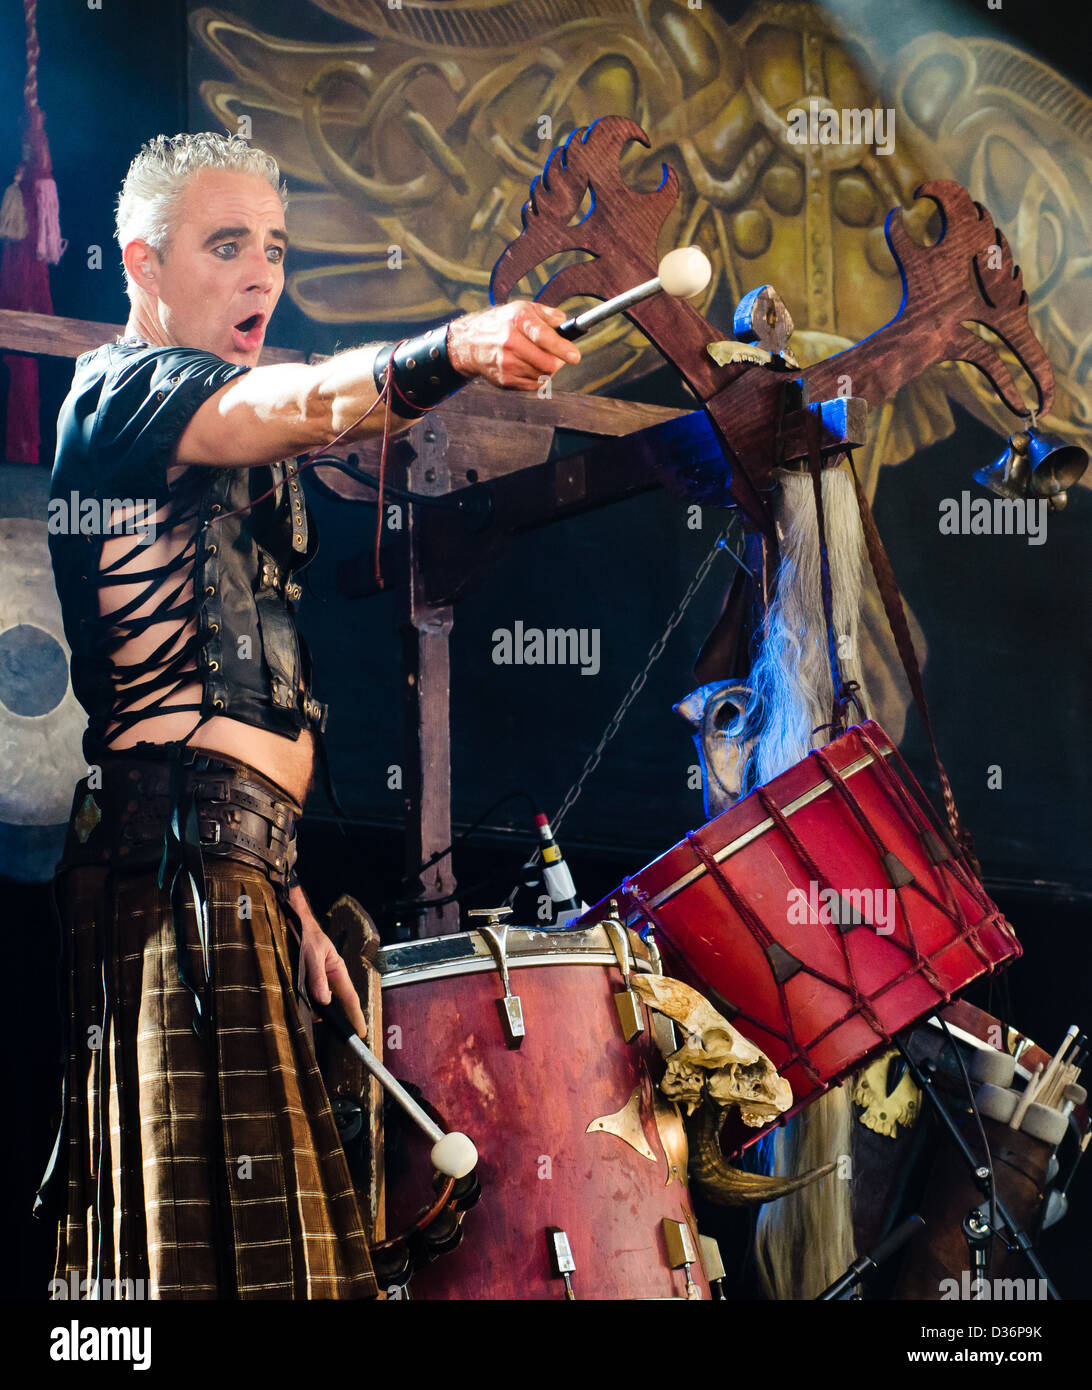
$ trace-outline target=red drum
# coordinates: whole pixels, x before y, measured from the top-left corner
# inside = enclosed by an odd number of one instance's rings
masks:
[[[468,1133],[480,1152],[481,1201],[464,1215],[462,1244],[412,1275],[413,1298],[463,1300],[566,1299],[568,1284],[575,1299],[676,1299],[709,1297],[694,1217],[686,1185],[686,1139],[679,1111],[652,1087],[658,1052],[650,1040],[648,1015],[638,1001],[635,1015],[645,1029],[627,1044],[622,1024],[632,993],[616,1009],[614,996],[626,990],[621,965],[604,928],[557,933],[511,927],[502,948],[509,990],[484,934],[471,932],[386,947],[379,952],[386,1065],[401,1079],[418,1085],[450,1127]],[[387,1230],[403,1229],[421,1208],[421,1170],[427,1171],[430,1142],[415,1131],[409,1138],[409,1162],[397,1171],[387,1168]],[[627,969],[647,973],[653,968],[646,945],[628,932]],[[509,1039],[501,1017],[523,1019]]]
[[[643,932],[656,927],[666,969],[699,989],[753,1042],[763,1049],[793,1088],[793,1114],[856,1068],[897,1032],[944,1005],[975,978],[1022,954],[1015,935],[933,813],[888,736],[871,720],[853,728],[731,807],[622,884],[615,895],[623,921]],[[609,905],[606,899],[579,920],[600,920]],[[737,1148],[759,1137],[752,1131]]]

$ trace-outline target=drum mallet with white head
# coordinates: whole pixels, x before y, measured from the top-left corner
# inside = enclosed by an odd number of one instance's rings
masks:
[[[309,1000],[314,1015],[332,1029],[353,1051],[369,1071],[392,1096],[409,1116],[433,1142],[431,1161],[438,1172],[456,1179],[466,1177],[477,1166],[478,1156],[475,1145],[467,1135],[456,1131],[444,1133],[358,1036],[340,1004],[333,998],[325,1005]]]
[[[676,298],[691,298],[705,290],[711,277],[711,264],[699,247],[680,247],[667,254],[659,263],[657,276],[578,315],[565,320],[556,330],[559,335],[568,340],[578,339],[603,320],[627,309],[656,293],[662,291]]]

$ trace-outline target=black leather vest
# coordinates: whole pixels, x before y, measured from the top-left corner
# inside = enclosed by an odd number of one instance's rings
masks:
[[[129,601],[119,613],[100,615],[98,585],[111,582],[101,571],[102,534],[80,534],[73,523],[47,536],[71,659],[72,690],[90,716],[82,747],[89,763],[110,751],[105,729],[120,721],[111,738],[157,709],[158,701],[181,677],[201,685],[201,705],[168,706],[192,711],[195,724],[221,715],[295,740],[304,727],[325,728],[326,706],[312,697],[310,657],[294,618],[301,597],[300,572],[318,550],[317,532],[293,460],[266,467],[244,468],[190,467],[171,487],[171,513],[156,530],[174,529],[196,538],[173,564],[139,570],[150,596],[167,578],[175,588],[192,567],[193,601],[161,605],[182,628],[192,619],[197,630],[166,664],[128,672],[123,680],[140,682],[151,709],[133,710],[134,690],[118,691],[113,654],[140,626],[116,621],[138,607]],[[109,348],[79,359],[75,383],[58,420],[58,451],[49,505],[83,486],[83,496],[99,496],[105,465],[88,461],[85,424],[107,391],[128,389],[96,363]],[[145,375],[132,383],[134,400],[143,391],[139,409],[166,399],[184,381],[168,351],[139,368]],[[133,548],[119,563],[128,571]]]
[[[318,551],[317,531],[292,460],[266,468],[214,470],[201,501],[194,583],[199,638],[198,669],[203,685],[202,714],[226,716],[280,734],[296,737],[306,725],[325,729],[326,707],[311,696],[311,660],[294,618],[303,591],[297,575]],[[276,486],[272,496],[233,516],[271,486]]]

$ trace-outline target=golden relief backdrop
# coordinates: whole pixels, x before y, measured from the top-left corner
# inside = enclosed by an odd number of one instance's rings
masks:
[[[197,8],[190,16],[198,68],[228,74],[198,81],[200,102],[219,127],[246,131],[277,156],[294,189],[291,225],[298,256],[287,293],[304,314],[322,323],[413,323],[484,305],[492,263],[520,227],[519,211],[548,151],[575,128],[608,113],[630,116],[650,133],[652,150],[630,146],[625,172],[635,186],[654,186],[666,161],[679,173],[682,192],[663,244],[700,243],[715,267],[701,310],[726,327],[737,299],[758,283],[773,283],[798,325],[791,345],[804,364],[863,338],[896,313],[902,288],[882,231],[890,207],[913,208],[912,223],[923,234],[931,203],[913,204],[912,189],[926,177],[955,178],[990,209],[1010,239],[1030,298],[1032,322],[1055,367],[1059,394],[1049,426],[1068,438],[1086,436],[1092,423],[1092,235],[1092,101],[1057,72],[999,38],[925,34],[887,54],[880,40],[810,4],[756,2],[732,24],[709,2],[694,10],[683,0],[480,0],[464,3],[312,0],[290,10],[297,31],[309,9],[359,36],[332,43],[283,38],[276,31],[277,6],[261,8],[268,31],[222,8]],[[1006,433],[1012,420],[971,367],[936,368],[874,420],[866,470],[873,490],[877,460],[893,464],[952,431],[951,398]],[[789,113],[815,99],[821,107],[891,110],[894,147],[791,142]],[[658,366],[659,355],[623,320],[604,327],[566,386],[595,391]],[[391,274],[391,246],[401,247],[402,269]]]
[[[804,366],[864,338],[896,314],[902,285],[882,231],[887,212],[897,204],[909,210],[912,235],[936,236],[932,203],[913,201],[913,189],[926,178],[955,178],[992,211],[1022,267],[1032,323],[1054,366],[1058,393],[1047,427],[1069,440],[1087,438],[1092,417],[1092,143],[1092,100],[1057,72],[1000,37],[929,32],[898,39],[810,4],[758,1],[728,19],[724,7],[673,0],[478,0],[452,3],[322,0],[291,6],[237,0],[234,6],[191,11],[193,119],[244,133],[276,155],[293,188],[290,226],[295,245],[286,293],[308,319],[327,325],[412,325],[485,305],[494,260],[520,229],[520,208],[549,151],[574,129],[610,113],[632,117],[650,134],[651,149],[630,145],[623,168],[634,187],[655,187],[665,161],[678,173],[682,191],[660,247],[696,242],[712,260],[713,278],[700,306],[710,321],[728,330],[736,302],[753,286],[771,282],[788,305],[797,327],[790,344]],[[874,416],[858,461],[868,495],[874,497],[879,466],[899,462],[954,431],[951,401],[958,401],[1004,437],[1014,420],[971,366],[953,363],[931,369]],[[583,364],[566,370],[565,389],[601,390],[655,369],[662,360],[639,332],[617,317],[589,336]],[[898,738],[909,698],[876,593],[865,590],[862,655],[877,716]],[[817,108],[881,110],[890,123],[874,143],[793,143],[790,114]],[[915,640],[924,655],[925,637],[911,615]]]

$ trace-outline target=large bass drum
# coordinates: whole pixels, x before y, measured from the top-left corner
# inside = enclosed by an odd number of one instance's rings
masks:
[[[706,1298],[709,1286],[700,1261],[698,1233],[686,1185],[686,1137],[679,1111],[654,1088],[660,1054],[650,1037],[651,1019],[626,984],[626,973],[653,971],[649,950],[635,934],[595,927],[567,932],[497,927],[385,947],[375,961],[381,974],[385,1062],[399,1079],[415,1084],[440,1112],[447,1127],[468,1133],[478,1147],[482,1198],[464,1217],[461,1245],[414,1274],[409,1289],[413,1298],[463,1300]],[[428,1168],[429,1141],[415,1132],[406,1135],[407,1162],[387,1166],[386,1217],[388,1231],[408,1227],[421,1207],[420,1171]]]

